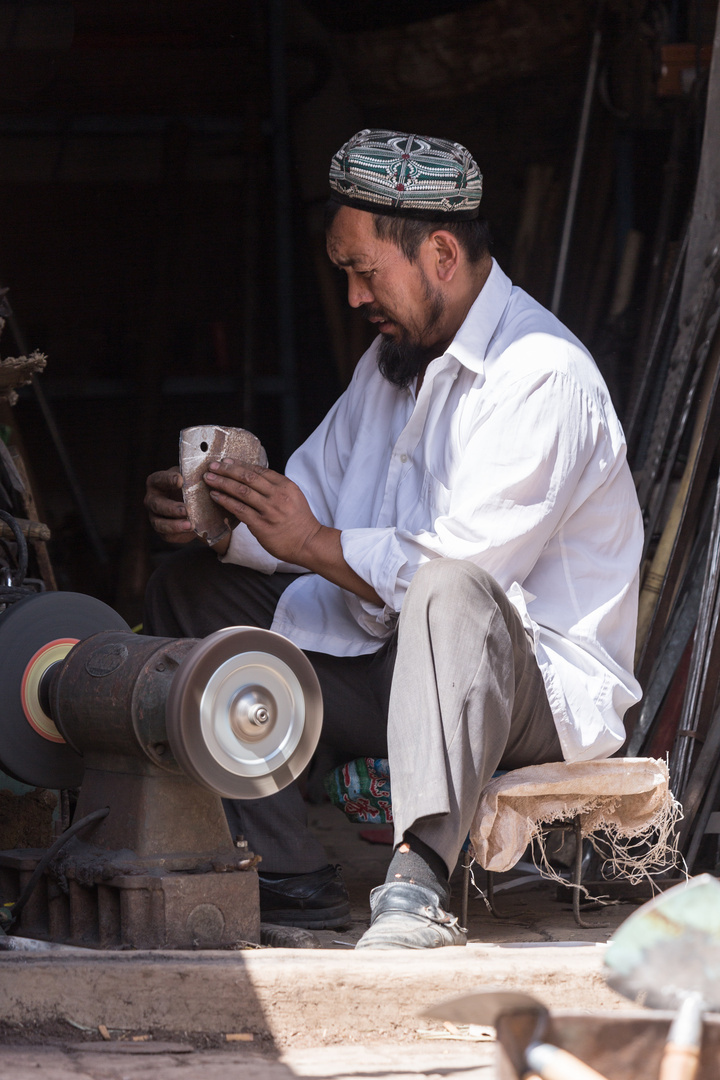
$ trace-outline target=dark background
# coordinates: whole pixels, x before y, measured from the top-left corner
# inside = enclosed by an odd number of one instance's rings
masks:
[[[551,301],[595,28],[600,48],[560,315],[595,353],[623,418],[628,410],[638,369],[691,202],[700,150],[709,52],[717,9],[714,1],[553,0],[364,0],[356,5],[326,0],[58,0],[54,3],[0,2],[0,276],[28,346],[48,354],[40,380],[82,496],[80,506],[31,386],[1,418],[6,436],[22,446],[41,511],[53,534],[51,554],[60,587],[95,594],[136,624],[147,574],[169,548],[148,531],[142,501],[146,473],[176,463],[179,429],[199,423],[228,423],[254,430],[277,469],[343,389],[368,338],[368,327],[347,309],[342,282],[325,257],[322,217],[330,156],[354,131],[373,125],[453,138],[471,148],[485,176],[484,212],[492,224],[495,257],[514,280],[547,305]],[[623,254],[634,244],[640,255],[624,290],[618,290]],[[0,356],[18,355],[8,326],[0,340]]]

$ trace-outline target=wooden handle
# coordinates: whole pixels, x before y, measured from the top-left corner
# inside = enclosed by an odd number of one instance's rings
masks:
[[[526,1061],[529,1068],[539,1075],[542,1080],[607,1080],[601,1074],[568,1052],[550,1044],[536,1044],[529,1045],[526,1054]]]
[[[659,1073],[659,1080],[695,1080],[699,1068],[700,1054],[699,1047],[667,1043],[664,1051]]]
[[[16,522],[25,538],[32,540],[37,540],[46,542],[51,539],[51,533],[49,528],[45,525],[34,521],[15,518]],[[13,540],[15,535],[12,529],[6,522],[2,521],[0,524],[0,538]]]
[[[693,1080],[698,1072],[703,1023],[703,999],[698,991],[687,995],[672,1021],[666,1042],[659,1072],[659,1080]]]

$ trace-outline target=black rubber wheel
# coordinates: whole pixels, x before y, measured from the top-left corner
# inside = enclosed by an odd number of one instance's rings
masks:
[[[50,717],[44,713],[37,697],[37,689],[42,672],[53,662],[63,658],[76,642],[105,630],[130,630],[126,622],[110,607],[93,597],[70,592],[47,592],[26,598],[8,607],[0,616],[0,767],[12,777],[27,784],[50,789],[73,788],[79,786],[84,770],[82,757],[66,743]]]

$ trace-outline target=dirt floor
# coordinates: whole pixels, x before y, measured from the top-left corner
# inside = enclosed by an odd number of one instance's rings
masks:
[[[45,1044],[33,1047],[2,1047],[0,1061],[0,1076],[5,1080],[101,1080],[226,1080],[240,1075],[245,1080],[289,1080],[293,1077],[324,1078],[331,1080],[381,1080],[401,1077],[405,1080],[422,1077],[461,1076],[468,1080],[494,1080],[494,1051],[491,1043],[466,1043],[411,1046],[387,1042],[353,1045],[351,1054],[342,1046],[312,1048],[285,1051],[280,1056],[259,1054],[253,1047],[239,1049],[230,1045],[224,1050],[199,1051],[186,1044],[161,1043],[136,1049],[137,1044],[98,1043],[90,1045]]]
[[[610,888],[606,883],[603,887],[607,902],[603,904],[582,903],[582,919],[590,925],[587,929],[578,927],[573,916],[571,895],[568,891],[559,897],[558,888],[554,883],[541,878],[531,862],[524,860],[507,874],[495,875],[496,906],[501,918],[492,915],[482,894],[487,891],[487,876],[481,868],[473,867],[468,906],[468,940],[476,943],[604,942],[636,906],[650,895],[647,891],[626,890],[626,902],[619,902],[608,896]],[[385,844],[369,842],[370,838],[381,839],[389,833],[387,827],[354,825],[331,805],[309,807],[311,826],[325,844],[330,862],[340,865],[350,895],[353,925],[349,931],[337,932],[322,931],[315,934],[323,949],[347,948],[354,945],[369,924],[369,890],[383,882],[391,854],[391,847]],[[461,870],[459,865],[452,876],[452,911],[460,917],[461,893]]]
[[[495,985],[531,992],[552,1009],[621,1010],[630,1006],[605,986],[602,970],[603,944],[642,898],[582,910],[589,929],[576,926],[569,895],[558,897],[557,886],[539,878],[529,864],[497,878],[496,894],[503,918],[493,917],[477,888],[470,887],[468,948],[414,953],[355,953],[352,947],[369,923],[368,891],[383,881],[392,848],[379,842],[383,830],[352,825],[338,810],[325,804],[309,809],[312,826],[327,848],[329,862],[340,864],[351,898],[353,922],[351,929],[298,935],[302,948],[288,949],[291,941],[279,930],[275,948],[208,954],[49,953],[0,955],[0,1079],[41,1075],[56,1080],[90,1076],[94,1080],[161,1080],[166,1077],[209,1080],[241,1073],[250,1080],[275,1080],[295,1076],[367,1078],[460,1075],[493,1080],[496,1076],[494,1032],[480,1025],[448,1025],[420,1016],[424,1007],[472,988]],[[460,913],[460,873],[453,880],[453,911]],[[483,873],[474,873],[478,887],[486,887]]]

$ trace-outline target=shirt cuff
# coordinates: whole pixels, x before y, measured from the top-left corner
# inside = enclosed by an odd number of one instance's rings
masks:
[[[244,523],[239,523],[232,532],[229,545],[225,554],[219,557],[221,562],[245,566],[269,575],[275,573],[278,568],[278,561],[265,550],[252,534]]]

